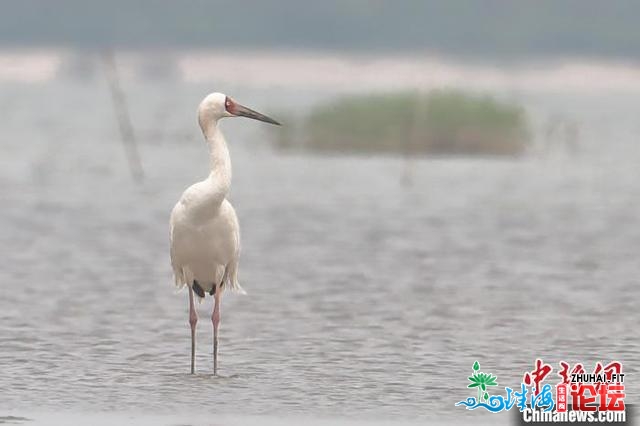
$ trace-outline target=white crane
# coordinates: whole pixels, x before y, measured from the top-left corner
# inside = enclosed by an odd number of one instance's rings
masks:
[[[244,293],[237,278],[240,245],[239,236],[239,226],[235,210],[226,198],[230,187],[231,177],[231,161],[225,140],[218,126],[218,122],[221,118],[242,116],[266,122],[271,124],[280,125],[277,121],[241,105],[230,97],[220,93],[212,93],[204,98],[198,109],[198,120],[209,148],[211,172],[205,180],[196,183],[186,189],[172,211],[170,222],[170,252],[176,287],[181,288],[187,286],[189,290],[189,321],[191,329],[191,374],[195,373],[195,332],[198,319],[194,304],[194,291],[201,300],[207,292],[214,297],[214,306],[212,314],[214,375],[217,375],[218,335],[220,320],[220,304],[223,291],[228,287],[234,291]]]

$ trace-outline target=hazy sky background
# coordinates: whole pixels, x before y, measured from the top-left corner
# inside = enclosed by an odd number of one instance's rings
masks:
[[[225,48],[239,46],[247,48],[352,50],[361,51],[402,52],[421,50],[471,58],[488,56],[510,58],[544,56],[579,56],[636,59],[640,57],[640,33],[637,22],[640,11],[640,2],[628,0],[606,2],[599,0],[550,0],[522,1],[502,0],[464,1],[408,0],[402,1],[366,0],[334,0],[312,1],[286,0],[248,1],[198,0],[172,1],[166,0],[110,1],[62,0],[0,0],[0,46],[50,46],[69,45],[79,47],[182,47]]]

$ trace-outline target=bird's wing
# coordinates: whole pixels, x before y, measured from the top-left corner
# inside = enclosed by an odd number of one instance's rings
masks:
[[[174,207],[171,214],[170,221],[170,258],[172,267],[174,274],[174,278],[175,284],[178,288],[182,288],[186,284],[181,266],[180,266],[176,255],[175,248],[175,237],[174,233],[178,214],[178,210],[180,209],[180,201]]]

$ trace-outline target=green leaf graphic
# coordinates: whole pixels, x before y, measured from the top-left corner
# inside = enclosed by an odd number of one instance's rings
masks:
[[[488,399],[490,395],[486,391],[488,386],[498,386],[497,377],[492,374],[488,373],[484,373],[479,371],[480,365],[477,360],[473,365],[474,372],[472,376],[468,377],[468,379],[471,383],[466,387],[471,388],[478,388],[478,401],[481,402]]]

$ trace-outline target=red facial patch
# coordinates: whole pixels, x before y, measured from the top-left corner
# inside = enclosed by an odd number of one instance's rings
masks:
[[[225,110],[231,114],[235,115],[236,106],[232,99],[227,96],[225,102]]]

